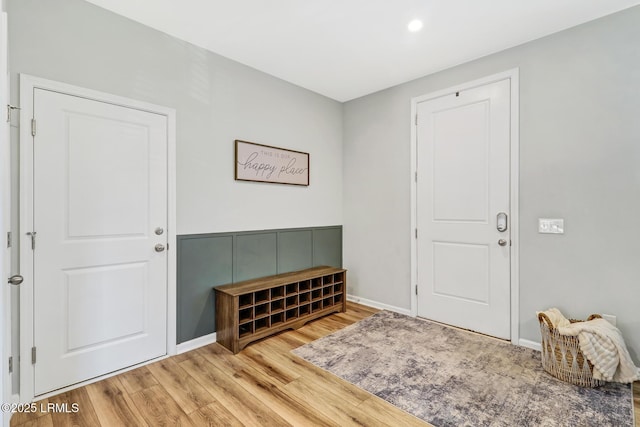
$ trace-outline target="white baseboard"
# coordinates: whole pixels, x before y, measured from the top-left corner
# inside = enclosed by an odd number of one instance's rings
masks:
[[[200,337],[199,337],[186,342],[181,343],[177,345],[177,354],[184,353],[216,342],[216,332]]]
[[[539,351],[541,351],[541,343],[529,340],[524,339],[520,339],[518,342],[519,345],[528,348],[533,349]]]
[[[402,314],[409,316],[411,316],[411,313],[409,309],[406,309],[389,305],[352,295],[347,295],[347,301],[349,301],[367,306],[374,308],[377,308],[382,310],[386,310]]]

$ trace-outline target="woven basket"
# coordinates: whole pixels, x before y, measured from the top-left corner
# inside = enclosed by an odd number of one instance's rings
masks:
[[[544,369],[553,376],[559,379],[572,384],[585,387],[598,387],[604,385],[605,381],[593,379],[593,365],[583,354],[580,349],[577,336],[561,335],[553,325],[549,318],[543,313],[539,313],[538,317],[540,324],[542,339],[542,364]],[[590,320],[602,317],[597,314],[593,314],[586,320]],[[580,322],[581,320],[570,319],[570,323]]]

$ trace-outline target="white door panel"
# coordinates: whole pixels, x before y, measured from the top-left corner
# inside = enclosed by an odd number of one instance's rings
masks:
[[[167,228],[167,124],[165,116],[46,90],[34,89],[34,115],[37,125],[37,133],[34,139],[34,230],[37,234],[34,255],[34,342],[37,349],[37,361],[34,373],[35,395],[41,394],[98,376],[166,354],[167,274],[167,254],[153,250],[156,244],[166,245],[166,236],[153,233],[156,227]]]
[[[488,181],[487,170],[488,144],[487,113],[488,105],[486,101],[432,113],[433,127],[433,204],[435,221],[476,221],[487,222],[488,210]]]
[[[434,295],[446,297],[458,298],[472,302],[476,302],[485,304],[489,302],[489,270],[488,266],[489,250],[487,245],[451,243],[433,241],[433,289]],[[460,268],[460,259],[464,259],[465,268]]]
[[[510,170],[510,81],[502,81],[418,103],[417,152],[419,179],[417,186],[417,225],[419,232],[417,243],[418,269],[418,315],[502,338],[510,338],[510,263],[509,230],[501,232],[496,229],[496,215],[501,212],[509,214]],[[505,246],[498,245],[501,238],[506,242]]]
[[[149,142],[149,129],[145,126],[68,112],[67,117],[69,130],[68,143],[69,186],[68,199],[68,237],[80,238],[106,236],[144,236],[149,228],[149,210],[147,193],[150,183],[148,159],[150,151]]]
[[[67,270],[63,272],[64,289],[67,295],[68,307],[68,335],[66,348],[68,352],[83,350],[100,345],[109,344],[146,333],[143,307],[148,297],[145,287],[148,282],[148,262]]]

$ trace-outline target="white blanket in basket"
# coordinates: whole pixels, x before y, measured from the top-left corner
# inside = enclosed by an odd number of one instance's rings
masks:
[[[584,355],[594,365],[593,378],[601,380],[628,383],[640,380],[640,368],[635,366],[626,347],[622,334],[617,328],[604,319],[595,319],[588,321],[571,323],[555,308],[544,312],[550,319],[561,335],[578,336],[580,349]]]

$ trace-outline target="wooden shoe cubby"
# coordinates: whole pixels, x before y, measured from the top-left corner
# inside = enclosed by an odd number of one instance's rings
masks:
[[[346,269],[323,266],[215,287],[216,329],[217,341],[235,354],[252,342],[287,329],[297,329],[309,321],[330,313],[346,311]]]

